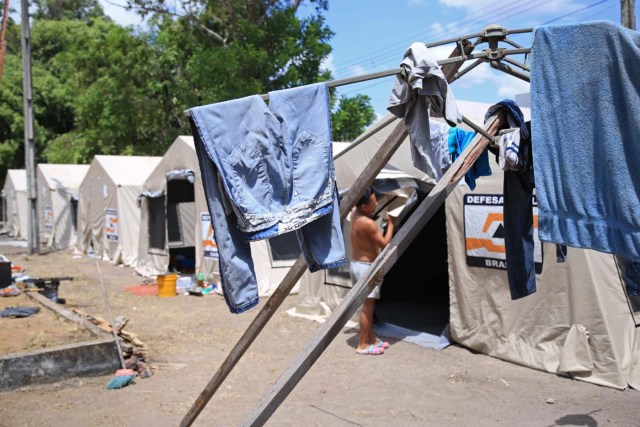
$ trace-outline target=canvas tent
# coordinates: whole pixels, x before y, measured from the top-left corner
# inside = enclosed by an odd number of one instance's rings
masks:
[[[175,258],[180,255],[188,259],[192,259],[195,265],[195,273],[203,272],[207,280],[218,281],[218,263],[217,252],[202,183],[198,160],[192,136],[178,136],[144,184],[141,200],[141,226],[139,238],[139,261],[136,267],[138,273],[145,276],[164,274],[169,270],[170,264],[176,264]],[[286,235],[267,241],[252,242],[251,247],[258,285],[259,294],[263,296],[270,295],[299,255],[295,235]]]
[[[138,204],[138,198],[145,180],[160,161],[161,157],[96,155],[80,187],[80,193],[77,249],[86,254],[92,247],[97,257],[116,264],[135,265],[138,258],[138,242],[140,215]]]
[[[300,281],[299,300],[298,305],[289,311],[291,315],[321,320],[327,317],[344,297],[351,287],[347,266],[339,271],[320,272],[314,273],[305,272]],[[354,141],[354,148],[340,147],[345,152],[339,154],[335,161],[336,179],[340,192],[344,192],[372,160],[378,150],[389,136],[397,122],[392,115],[388,114],[372,126]],[[378,196],[385,189],[380,187],[386,182],[388,187],[393,180],[396,187],[407,189],[412,185],[411,181],[423,183],[422,195],[435,184],[434,180],[424,173],[414,167],[411,159],[409,138],[407,137],[378,176],[373,188],[378,190]],[[490,105],[471,101],[458,101],[458,109],[473,121],[481,124],[484,120],[484,115]],[[349,228],[349,217],[342,228],[348,255],[350,255]],[[391,194],[407,203],[412,191],[396,191]],[[379,200],[378,206],[385,206],[385,200]],[[469,130],[466,125],[460,127]],[[431,246],[422,250],[431,250]]]
[[[210,232],[207,209],[196,155],[192,136],[178,136],[143,183],[140,200],[140,231],[138,237],[139,258],[136,268],[137,273],[147,276],[165,274],[169,269],[171,255],[181,254],[194,261],[197,270],[212,275],[217,271],[217,260],[214,247],[210,245],[203,247],[201,240],[203,223],[206,228],[206,235]],[[207,215],[202,222],[202,214]]]
[[[28,207],[26,170],[9,169],[7,173],[3,190],[3,206],[5,230],[13,237],[17,239],[26,239],[28,231]]]
[[[503,175],[491,157],[492,176],[479,178],[474,192],[462,181],[385,277],[382,289],[382,298],[376,306],[377,324],[394,324],[406,329],[408,335],[422,331],[439,335],[448,323],[452,340],[477,351],[515,363],[552,373],[567,374],[586,381],[617,388],[640,387],[640,329],[635,328],[612,255],[570,248],[566,263],[556,263],[555,245],[539,244],[538,258],[542,259],[541,274],[537,275],[538,291],[533,295],[513,302],[510,297],[504,262],[504,243],[500,235],[501,219],[492,222],[484,229],[488,213],[495,213],[491,218],[501,218],[502,207],[480,198],[464,202],[469,196],[502,196]],[[325,318],[343,299],[351,285],[345,272],[328,271],[302,275],[298,305],[288,313],[320,319]],[[336,160],[336,171],[341,190],[364,169],[397,122],[393,122]],[[415,176],[416,170],[411,166],[407,138],[386,166]],[[492,239],[492,253],[477,254],[466,246],[467,239]],[[489,105],[460,103],[459,108],[467,117],[472,115],[464,109],[469,106],[482,111],[478,123]],[[528,109],[523,108],[525,119],[529,117]],[[482,236],[471,235],[478,231]]]
[[[37,171],[37,184],[39,191],[37,204],[39,216],[40,238],[41,244],[49,248],[63,249],[76,244],[78,189],[90,165],[60,164],[38,164]]]

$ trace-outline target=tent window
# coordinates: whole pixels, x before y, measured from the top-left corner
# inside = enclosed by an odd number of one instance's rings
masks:
[[[302,254],[297,240],[296,233],[292,232],[282,234],[272,238],[268,239],[268,244],[270,252],[272,264],[272,267],[280,267],[291,266],[298,258]]]
[[[78,200],[74,198],[71,198],[71,209],[72,223],[74,231],[77,231],[78,211]]]
[[[194,186],[190,181],[184,180],[175,179],[167,181],[167,199],[169,203],[176,203],[193,202],[195,199]]]
[[[166,222],[164,201],[164,197],[159,197],[155,198],[147,198],[149,219],[148,224],[149,248],[152,249],[161,250],[163,254],[166,246],[165,237],[165,226]]]
[[[181,221],[180,216],[179,203],[168,202],[167,207],[167,226],[168,234],[169,246],[183,246],[183,239],[181,227]]]

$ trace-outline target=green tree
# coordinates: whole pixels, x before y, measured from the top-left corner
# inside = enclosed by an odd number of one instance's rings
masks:
[[[82,163],[90,162],[94,154],[124,154],[161,155],[177,135],[191,132],[182,112],[185,108],[331,79],[330,72],[321,69],[322,60],[332,51],[329,44],[332,34],[322,15],[327,6],[327,1],[310,0],[316,7],[316,13],[301,18],[296,13],[302,1],[262,0],[248,2],[237,0],[185,0],[172,10],[163,0],[136,0],[130,5],[150,19],[147,31],[124,28],[101,16],[102,12],[95,0],[41,0],[32,25],[32,60],[35,126],[38,161]],[[23,167],[22,84],[19,26],[9,25],[5,78],[0,85],[0,155],[3,167]],[[351,139],[365,128],[374,118],[366,97],[341,98],[334,114],[334,133],[344,139]]]
[[[44,19],[59,20],[64,19],[90,21],[99,17],[105,17],[103,9],[97,0],[34,0],[37,6],[37,10],[34,17],[38,20]]]
[[[338,109],[332,115],[332,129],[333,139],[337,141],[351,141],[363,132],[367,126],[371,124],[375,119],[375,113],[373,108],[370,104],[370,98],[366,95],[358,94],[353,97],[340,97]]]

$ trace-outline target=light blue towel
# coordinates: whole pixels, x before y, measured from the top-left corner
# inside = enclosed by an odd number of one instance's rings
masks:
[[[540,240],[611,253],[633,259],[640,259],[640,34],[609,22],[593,22],[571,25],[539,27],[534,34],[531,58],[531,102],[533,154],[539,213],[539,234]]]

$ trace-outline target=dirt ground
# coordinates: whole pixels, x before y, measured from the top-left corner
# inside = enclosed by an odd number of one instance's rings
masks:
[[[354,426],[411,425],[538,426],[569,425],[586,426],[611,425],[640,426],[640,393],[634,390],[620,391],[569,379],[504,362],[455,345],[440,351],[426,349],[406,342],[391,342],[391,346],[383,356],[363,356],[355,354],[356,330],[343,329],[267,423],[274,426]],[[123,314],[131,319],[126,329],[139,335],[150,349],[150,361],[156,368],[150,379],[137,379],[135,384],[120,390],[106,390],[104,386],[111,376],[76,379],[0,393],[0,426],[176,426],[265,302],[241,315],[230,314],[220,295],[174,297],[138,296],[122,291],[123,287],[144,282],[132,269],[99,262],[115,317]],[[223,426],[240,424],[313,336],[320,325],[311,321],[292,317],[283,312],[295,305],[297,296],[290,296],[237,365],[194,424]],[[107,314],[99,283],[95,259],[85,257],[75,258],[67,251],[27,257],[22,249],[1,246],[0,251],[25,268],[30,275],[44,277],[67,275],[75,277],[73,282],[62,282],[58,293],[70,305],[105,318]],[[20,319],[0,319],[0,342],[11,340],[5,325]]]

